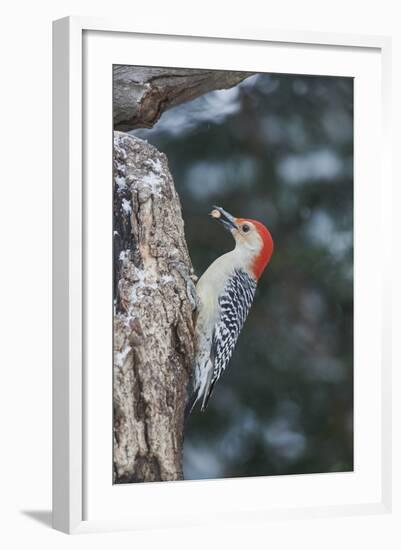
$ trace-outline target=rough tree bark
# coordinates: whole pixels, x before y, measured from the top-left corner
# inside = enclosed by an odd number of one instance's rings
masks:
[[[234,86],[252,74],[244,72],[220,71],[189,69],[172,69],[115,65],[113,72],[113,98],[114,130],[130,131],[134,128],[148,128],[154,125],[164,111],[183,102],[193,99],[210,91]]]
[[[192,307],[189,284],[192,268],[185,240],[180,204],[168,166],[166,157],[146,142],[126,134],[115,132],[114,143],[114,262],[115,302],[114,327],[114,473],[116,483],[143,481],[174,480],[183,478],[181,462],[184,412],[193,351]]]
[[[193,271],[186,244],[180,204],[168,166],[166,157],[154,147],[131,135],[115,131],[114,136],[114,352],[113,385],[114,420],[114,483],[121,483],[183,479],[182,454],[185,407],[193,354],[193,300],[191,278]],[[114,110],[115,128],[129,129],[153,125],[165,109],[214,89],[233,86],[245,78],[249,73],[239,73],[178,69],[159,69],[117,66],[114,70]]]

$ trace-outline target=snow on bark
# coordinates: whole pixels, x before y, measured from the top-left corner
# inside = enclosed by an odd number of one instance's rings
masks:
[[[226,89],[234,86],[252,74],[247,72],[173,68],[140,67],[127,65],[115,65],[113,69],[113,81],[114,129],[127,131],[137,128],[150,128],[155,124],[165,110],[179,104],[196,98],[212,90]]]
[[[165,155],[149,144],[131,135],[114,132],[114,366],[113,370],[114,436],[114,483],[182,479],[182,457],[184,410],[186,402],[186,391],[193,355],[193,328],[192,309],[184,273],[192,274],[192,267],[185,240],[181,208]]]

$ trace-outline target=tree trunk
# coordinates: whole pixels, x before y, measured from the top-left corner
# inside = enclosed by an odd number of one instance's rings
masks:
[[[146,142],[126,134],[114,132],[114,293],[115,297],[114,330],[114,483],[182,479],[182,453],[184,412],[193,351],[193,329],[191,297],[189,292],[192,267],[185,240],[180,203],[168,166],[166,156]]]
[[[166,157],[146,142],[127,134],[115,131],[114,138],[114,345],[113,393],[114,413],[114,483],[120,483],[182,479],[182,454],[185,405],[193,355],[193,312],[194,302],[191,263],[186,244],[180,204],[168,166]],[[164,110],[212,90],[231,87],[246,78],[251,73],[181,69],[163,69],[117,65],[114,69],[114,96],[113,101],[115,129],[129,130],[140,127],[150,127],[157,121]]]
[[[183,102],[191,100],[210,91],[233,87],[253,73],[226,71],[218,71],[195,69],[175,69],[115,65],[113,71],[113,105],[114,129],[128,131],[137,128],[148,128],[153,126],[164,111]]]

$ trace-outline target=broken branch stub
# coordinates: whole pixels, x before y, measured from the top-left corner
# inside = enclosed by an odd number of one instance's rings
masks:
[[[189,101],[213,90],[225,89],[233,87],[252,74],[247,72],[192,69],[140,67],[125,65],[115,65],[113,69],[113,114],[115,130],[128,131],[138,128],[151,128],[159,119],[162,113],[168,109],[183,102]]]

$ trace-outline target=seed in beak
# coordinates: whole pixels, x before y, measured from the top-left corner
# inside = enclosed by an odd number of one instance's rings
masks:
[[[219,210],[215,209],[211,211],[210,214],[212,217],[217,219],[221,217],[221,212]]]

